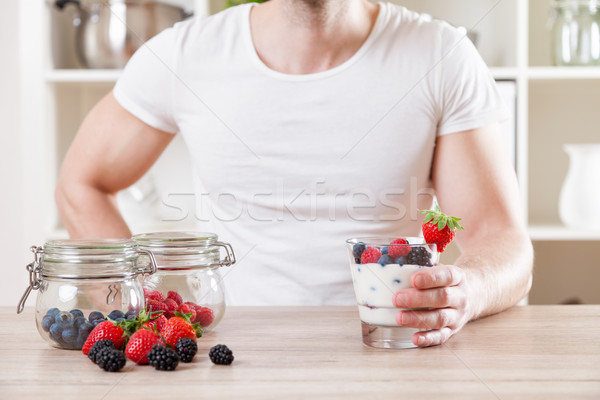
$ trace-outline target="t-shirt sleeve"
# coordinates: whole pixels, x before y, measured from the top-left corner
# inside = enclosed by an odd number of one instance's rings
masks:
[[[176,37],[174,28],[169,28],[155,36],[141,46],[134,54],[125,67],[113,90],[113,94],[119,104],[136,117],[145,123],[157,129],[171,133],[176,133],[178,129],[174,116],[173,101],[172,95],[174,78],[176,73],[175,58]]]
[[[458,29],[449,27],[445,32],[442,38],[442,59],[440,63],[441,71],[441,116],[438,126],[438,135],[444,135],[478,128],[496,122],[503,121],[509,117],[509,113],[497,89],[495,81],[490,71],[474,46],[464,32]]]

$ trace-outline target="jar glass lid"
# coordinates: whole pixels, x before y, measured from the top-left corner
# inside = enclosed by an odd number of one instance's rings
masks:
[[[217,234],[205,232],[156,232],[152,233],[147,233],[136,235],[133,238],[137,243],[143,246],[153,248],[178,247],[210,247],[218,238]]]
[[[43,276],[51,277],[76,278],[93,277],[97,278],[117,276],[125,276],[136,273],[138,269],[137,261],[139,256],[138,246],[132,239],[74,239],[70,240],[54,240],[46,242],[41,252],[41,272]]]
[[[133,238],[141,248],[152,252],[156,258],[158,270],[176,270],[206,268],[212,268],[226,265],[230,265],[235,262],[235,257],[230,245],[218,241],[218,235],[214,233],[202,232],[158,232],[135,235]],[[222,261],[220,248],[224,248],[227,255]]]

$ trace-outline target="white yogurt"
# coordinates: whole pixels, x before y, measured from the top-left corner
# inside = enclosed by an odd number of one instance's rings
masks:
[[[393,306],[393,295],[400,290],[412,287],[410,281],[413,274],[425,266],[413,265],[388,264],[383,266],[377,263],[371,263],[369,264],[351,264],[351,268],[357,302],[361,321],[369,324],[383,326],[398,326],[395,319],[399,309]]]

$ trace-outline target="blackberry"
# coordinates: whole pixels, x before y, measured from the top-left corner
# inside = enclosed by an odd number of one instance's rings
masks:
[[[187,363],[191,362],[198,350],[198,347],[196,341],[190,338],[182,338],[178,340],[175,349],[182,362]]]
[[[148,360],[150,365],[154,366],[158,370],[174,370],[177,366],[179,362],[179,357],[175,351],[159,345],[154,345],[150,351],[147,355]]]
[[[90,349],[88,353],[88,357],[92,362],[97,363],[96,361],[96,357],[100,350],[107,348],[110,349],[115,349],[114,342],[108,339],[104,339],[96,342]]]
[[[431,259],[431,255],[427,249],[423,247],[413,247],[410,251],[406,257],[406,264],[426,266],[432,266]]]
[[[115,349],[107,348],[103,348],[96,354],[96,363],[98,366],[106,371],[112,372],[116,372],[123,368],[126,363],[126,359],[124,354],[120,351]]]
[[[211,348],[209,352],[209,356],[211,360],[214,364],[223,365],[230,365],[234,361],[234,357],[231,350],[225,345],[220,344]]]

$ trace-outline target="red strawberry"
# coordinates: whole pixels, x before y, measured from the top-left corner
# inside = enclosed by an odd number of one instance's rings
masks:
[[[406,257],[410,251],[411,247],[407,245],[409,243],[404,239],[395,239],[388,247],[388,255],[395,259],[399,257]]]
[[[152,348],[159,341],[160,337],[155,333],[147,329],[139,329],[130,338],[126,346],[125,354],[130,360],[135,362],[138,364],[148,364],[147,354]]]
[[[83,346],[82,351],[84,355],[87,355],[92,346],[99,340],[107,339],[112,340],[114,344],[116,349],[122,348],[121,347],[125,341],[124,330],[119,326],[110,321],[105,321],[96,326],[91,332]]]
[[[181,304],[179,307],[179,313],[184,314],[190,314],[192,315],[188,317],[192,323],[197,322],[196,320],[196,316],[197,312],[196,311],[196,307],[186,304]]]
[[[159,317],[149,321],[143,323],[142,326],[148,328],[152,330],[156,327],[156,331],[159,332],[162,330],[167,321],[167,319],[162,313]]]
[[[196,310],[196,322],[202,327],[206,327],[210,325],[213,321],[215,317],[212,309],[205,307],[198,306]]]
[[[437,245],[437,251],[442,254],[446,247],[454,238],[456,229],[465,229],[459,224],[460,218],[448,216],[442,213],[439,206],[436,205],[435,210],[421,210],[422,213],[426,214],[425,220],[422,226],[423,235],[427,243],[433,243]]]
[[[164,301],[164,297],[160,291],[145,288],[143,289],[145,298],[147,300],[151,299],[159,302],[163,302]]]
[[[381,252],[378,248],[370,247],[369,247],[362,253],[361,258],[361,264],[377,263],[378,261],[381,257]]]
[[[170,299],[174,300],[177,304],[178,306],[182,304],[183,302],[181,295],[174,291],[168,291],[167,296],[168,299]]]
[[[201,335],[201,329],[198,333],[196,328],[186,319],[179,316],[174,317],[169,319],[161,332],[161,336],[162,336],[166,344],[174,348],[178,340],[185,337],[190,338],[196,340],[197,336]]]
[[[164,315],[168,318],[166,319],[172,318],[175,314],[173,313],[178,310],[179,306],[176,302],[176,301],[170,298],[168,298],[164,301],[164,305],[165,305],[167,309]]]

